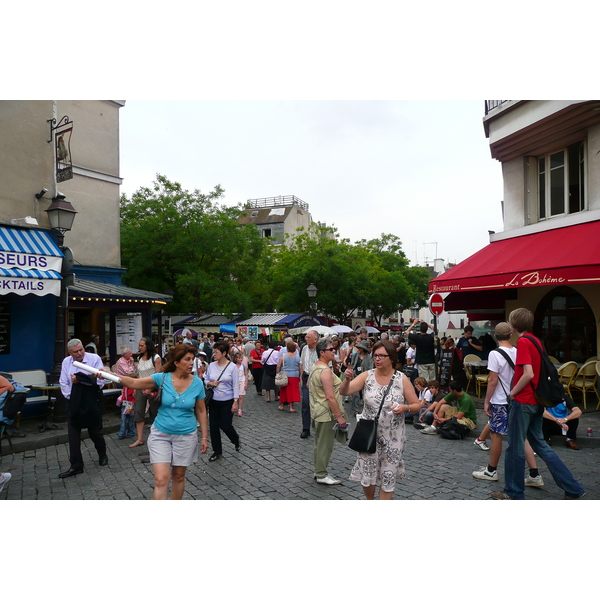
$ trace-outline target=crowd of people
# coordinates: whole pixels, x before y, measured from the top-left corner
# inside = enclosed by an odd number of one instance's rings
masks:
[[[346,336],[322,337],[311,328],[297,341],[290,336],[280,342],[203,334],[196,340],[188,329],[169,349],[165,339],[159,349],[150,336],[140,339],[136,359],[131,348],[126,348],[113,368],[122,385],[120,438],[136,437],[129,447],[149,446],[142,458],[153,465],[155,499],[167,499],[170,486],[172,499],[183,498],[186,469],[211,447],[210,463],[223,457],[222,433],[239,453],[242,443],[233,421],[244,416],[243,402],[250,381],[266,402],[277,402],[280,410],[301,411],[301,439],[314,435],[313,456],[314,478],[319,485],[338,485],[341,481],[328,470],[335,442],[347,445],[351,420],[377,421],[375,452],[360,452],[348,478],[361,484],[366,499],[392,499],[396,484],[405,476],[403,455],[406,443],[406,424],[412,423],[422,434],[461,438],[477,427],[476,405],[467,391],[462,358],[470,354],[488,359],[489,376],[483,410],[490,419],[474,442],[481,449],[490,451],[488,465],[472,473],[476,480],[497,481],[503,436],[510,441],[505,456],[505,490],[491,494],[494,499],[522,499],[524,486],[543,486],[535,455],[543,460],[568,499],[580,498],[585,492],[548,444],[552,435],[565,432],[567,446],[577,450],[576,433],[580,411],[572,402],[544,410],[532,395],[539,376],[539,357],[524,334],[532,331],[533,317],[525,308],[511,313],[508,323],[498,323],[491,341],[476,339],[469,325],[456,344],[453,338],[439,338],[426,322],[413,320],[404,335],[370,337],[365,327]],[[74,477],[85,470],[80,447],[82,428],[87,428],[102,467],[108,464],[101,417],[102,389],[104,383],[102,358],[75,338],[68,343],[68,354],[62,363],[61,390],[67,400],[70,467],[58,477]],[[449,381],[442,385],[438,379],[442,350],[453,357]],[[95,376],[73,365],[74,360],[101,371]],[[0,487],[8,482],[11,473],[0,473]],[[2,420],[2,403],[9,389],[0,395],[0,424]],[[152,424],[147,441],[144,437],[145,424]],[[509,342],[514,333],[519,337],[516,348]],[[530,469],[527,478],[522,477],[525,461]],[[287,383],[276,384],[283,375]],[[485,444],[489,434],[492,447]]]

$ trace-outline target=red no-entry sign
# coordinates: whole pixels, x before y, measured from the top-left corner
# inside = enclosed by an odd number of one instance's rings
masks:
[[[429,307],[432,314],[436,316],[440,316],[443,313],[445,306],[443,297],[439,294],[433,294],[429,300]]]

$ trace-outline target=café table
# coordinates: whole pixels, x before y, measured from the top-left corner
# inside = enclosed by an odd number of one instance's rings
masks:
[[[57,394],[60,390],[60,384],[35,384],[26,386],[33,390],[38,390],[48,394],[48,421],[42,424],[38,428],[39,432],[43,432],[49,429],[62,429],[64,428],[53,423],[55,406],[57,399]]]

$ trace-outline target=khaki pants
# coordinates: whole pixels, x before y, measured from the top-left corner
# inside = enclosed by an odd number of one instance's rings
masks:
[[[320,422],[313,421],[313,425],[315,434],[314,447],[314,475],[318,478],[325,478],[328,474],[328,465],[333,449],[336,432],[332,429],[337,421],[333,420],[332,421]]]
[[[457,415],[459,411],[457,407],[454,407],[447,405],[444,408],[444,418],[450,418]],[[472,431],[476,426],[470,418],[465,417],[456,420],[460,423],[467,425]]]

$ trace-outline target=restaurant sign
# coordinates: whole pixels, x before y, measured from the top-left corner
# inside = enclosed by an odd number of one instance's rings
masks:
[[[437,282],[435,280],[430,283],[429,293],[439,293],[465,291],[475,291],[501,289],[522,288],[557,285],[571,285],[591,283],[600,283],[600,265],[569,267],[562,269],[538,270],[513,273],[505,273],[460,279],[450,279]]]
[[[69,117],[65,115],[58,123],[53,119],[48,120],[51,130],[51,136],[50,143],[54,138],[54,151],[55,157],[56,179],[57,183],[63,182],[73,178],[73,171],[70,144],[73,127],[73,122],[69,120]]]

